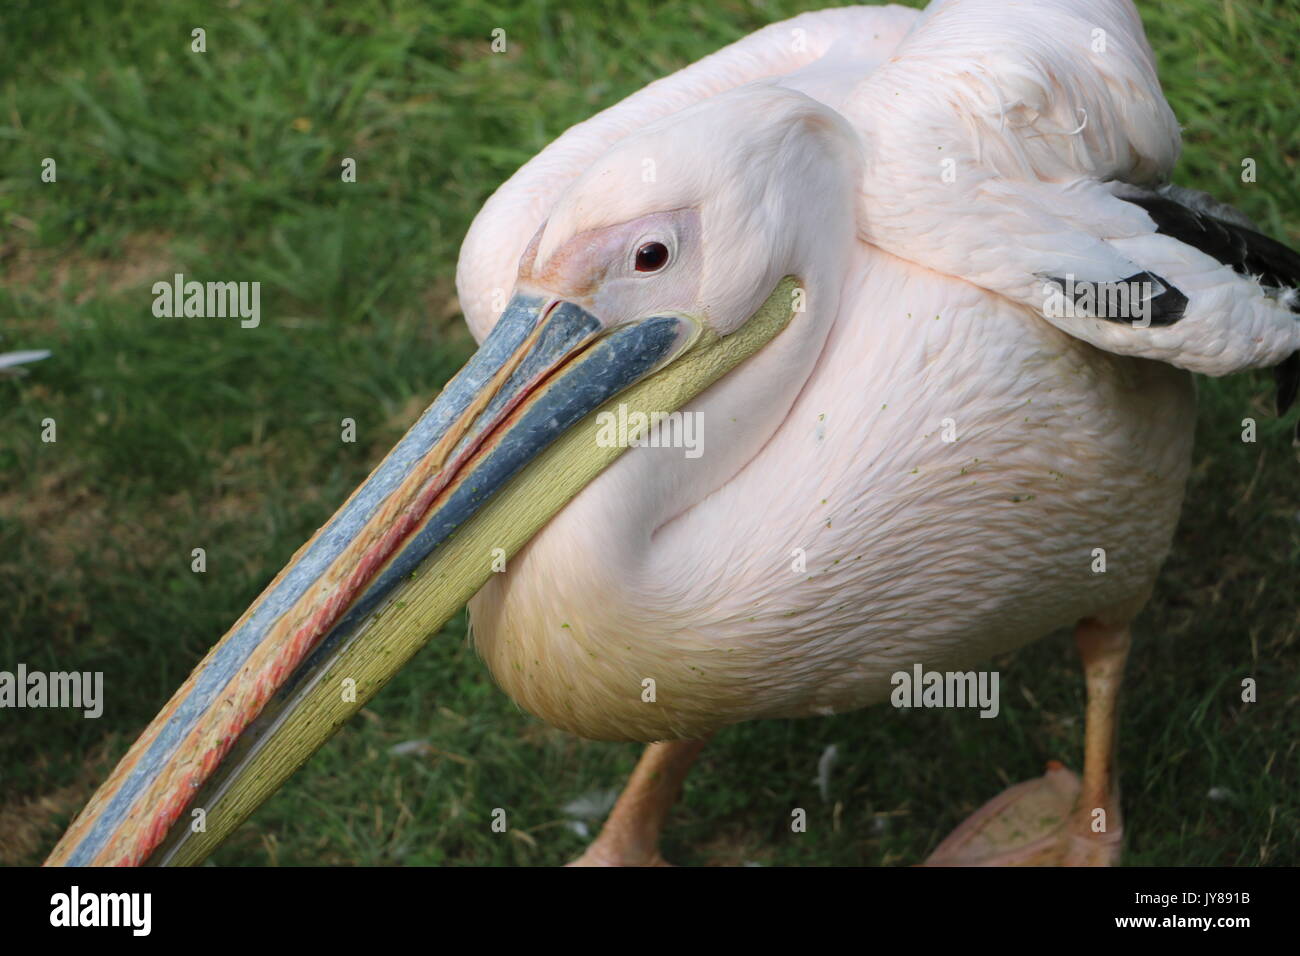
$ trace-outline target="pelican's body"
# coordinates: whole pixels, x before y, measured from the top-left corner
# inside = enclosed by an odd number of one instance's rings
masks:
[[[697,737],[743,719],[837,713],[883,700],[893,674],[920,662],[937,670],[983,660],[1091,616],[1125,623],[1145,600],[1175,530],[1190,453],[1195,406],[1190,375],[1168,366],[1100,351],[995,291],[890,254],[923,245],[919,261],[972,262],[1017,246],[1015,234],[962,230],[971,212],[985,222],[1001,213],[1011,231],[1017,209],[943,183],[939,157],[983,152],[985,162],[1011,166],[1017,137],[1036,150],[1034,135],[980,129],[975,150],[944,121],[944,98],[959,96],[960,82],[935,92],[927,47],[959,46],[934,70],[978,69],[992,39],[960,22],[944,31],[942,10],[907,44],[922,15],[896,6],[824,10],[772,26],[648,88],[565,134],[506,183],[483,209],[462,250],[458,281],[470,327],[481,339],[494,324],[487,291],[511,285],[528,240],[572,192],[601,190],[597,169],[611,152],[625,154],[624,165],[693,140],[673,111],[696,110],[724,137],[728,122],[751,125],[769,110],[762,98],[797,92],[845,120],[860,158],[840,201],[859,212],[842,248],[820,254],[833,268],[809,282],[810,342],[797,367],[769,353],[755,357],[744,384],[721,382],[689,407],[703,425],[704,455],[688,459],[679,448],[637,448],[593,482],[470,605],[476,645],[502,687],[522,706],[559,727],[596,738],[650,740]],[[1134,116],[1097,116],[1102,141],[1080,159],[1070,138],[1029,158],[1039,166],[1127,164],[1130,171],[1173,161],[1178,135],[1152,75]],[[886,122],[899,90],[902,112],[921,115],[914,127]],[[1144,151],[1116,161],[1114,139],[1139,138]],[[1124,23],[1127,4],[1102,2],[1099,11]],[[984,5],[993,35],[1010,27]],[[642,700],[646,678],[655,680],[656,707]],[[729,181],[750,175],[742,166],[721,173]]]
[[[866,6],[810,13],[767,28],[639,92],[562,135],[491,196],[465,238],[456,278],[463,310],[482,347],[384,461],[199,665],[70,829],[51,859],[75,863],[199,861],[469,598],[475,643],[499,684],[518,703],[554,725],[592,738],[653,741],[584,863],[658,863],[658,829],[704,737],[739,720],[839,713],[886,699],[898,672],[962,669],[1073,624],[1089,694],[1082,779],[1058,767],[995,798],[935,850],[932,863],[1114,863],[1121,847],[1115,720],[1131,622],[1149,595],[1177,522],[1190,460],[1195,403],[1191,376],[1277,365],[1281,411],[1300,389],[1300,258],[1210,198],[1168,185],[1181,142],[1130,0],[936,0],[924,11]],[[692,447],[611,448],[590,425],[626,399],[635,414],[682,411],[692,422]],[[207,830],[180,826],[202,807]]]
[[[1192,444],[1194,397],[1190,374],[1158,363],[1100,352],[997,296],[862,247],[855,254],[825,350],[776,426],[757,433],[741,408],[714,410],[707,394],[690,407],[703,415],[705,455],[693,460],[674,448],[636,448],[589,485],[470,604],[475,643],[501,686],[521,705],[556,726],[594,738],[652,740],[698,737],[739,720],[838,713],[882,701],[891,690],[890,676],[919,662],[931,669],[968,666],[1094,615],[1125,622],[1145,600],[1176,526]],[[730,474],[703,467],[743,439]],[[642,701],[644,678],[656,680],[656,706]],[[956,442],[944,442],[944,419],[955,422]],[[667,502],[646,489],[675,487]],[[1105,573],[1097,572],[1096,548],[1105,549]]]

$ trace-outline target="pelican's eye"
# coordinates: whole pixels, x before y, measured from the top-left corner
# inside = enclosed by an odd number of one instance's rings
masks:
[[[635,269],[639,272],[655,272],[666,266],[669,256],[669,250],[663,243],[654,241],[645,243],[637,249],[635,261]]]

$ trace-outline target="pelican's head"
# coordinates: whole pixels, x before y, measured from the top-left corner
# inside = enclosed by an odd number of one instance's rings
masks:
[[[580,303],[610,328],[654,314],[676,313],[702,320],[721,336],[732,333],[752,315],[784,275],[797,275],[814,285],[821,274],[837,276],[854,229],[853,202],[858,166],[857,136],[838,114],[802,93],[761,82],[733,90],[664,118],[619,141],[566,188],[521,258],[517,291]]]
[[[800,94],[762,83],[717,97],[635,133],[602,157],[561,195],[543,227],[526,243],[514,292],[478,351],[356,492],[298,553],[179,689],[81,813],[50,858],[52,864],[181,863],[200,861],[383,685],[497,570],[624,450],[599,443],[592,415],[612,399],[643,410],[674,411],[761,349],[768,360],[794,341],[810,363],[818,335],[809,333],[819,294],[838,296],[834,278],[851,239],[855,150],[851,134],[834,114]],[[812,302],[803,306],[789,277],[795,276]]]

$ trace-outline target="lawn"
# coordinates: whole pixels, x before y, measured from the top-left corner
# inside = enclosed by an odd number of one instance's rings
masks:
[[[0,377],[0,668],[103,671],[108,700],[98,721],[67,711],[0,711],[0,863],[35,864],[190,668],[403,432],[473,348],[454,296],[458,244],[481,202],[514,169],[572,123],[757,27],[824,4],[781,0],[524,2],[389,0],[133,4],[8,0],[0,14],[0,269],[0,350],[52,349],[25,377]],[[1121,762],[1130,865],[1295,864],[1300,861],[1300,586],[1300,469],[1287,422],[1273,418],[1271,375],[1202,382],[1196,458],[1182,527],[1153,601],[1137,621],[1123,719]],[[212,859],[219,864],[557,864],[579,853],[605,794],[619,788],[639,748],[581,741],[521,713],[494,685],[467,642],[463,613]],[[1083,688],[1071,640],[1062,634],[996,662],[1005,691],[1000,721],[981,721],[969,712],[872,710],[825,719],[751,724],[724,730],[705,751],[666,834],[665,853],[678,864],[903,864],[919,861],[959,820],[1010,782],[1038,775],[1049,758],[1081,765]],[[1183,0],[1142,10],[1168,95],[1186,131],[1180,183],[1217,193],[1291,246],[1300,246],[1300,103],[1295,94],[1298,0]],[[174,275],[262,282],[262,325],[252,331],[229,319],[157,319],[150,286]],[[838,747],[825,800],[816,782],[818,759]],[[790,807],[808,809],[808,832],[790,833]],[[508,834],[491,832],[493,808],[511,808]],[[1258,703],[1241,702],[1242,678],[1258,680]],[[1259,420],[1258,442],[1241,441],[1243,417]],[[342,418],[356,420],[356,443],[337,440]],[[340,181],[342,158],[356,159],[357,182]],[[206,549],[207,573],[191,572],[192,549]],[[206,54],[190,52],[193,28],[206,30]],[[506,30],[507,53],[489,51],[495,28]],[[1244,157],[1257,160],[1256,182],[1240,181]],[[44,158],[56,159],[57,182],[41,182]],[[45,418],[57,421],[57,443],[40,440]]]

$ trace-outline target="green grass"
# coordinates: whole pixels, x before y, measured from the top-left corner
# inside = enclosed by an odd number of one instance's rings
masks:
[[[569,124],[739,36],[818,3],[591,0],[580,3],[383,0],[130,5],[10,0],[0,14],[0,264],[0,350],[45,347],[56,353],[21,379],[0,379],[0,668],[104,670],[108,706],[97,722],[63,711],[0,711],[0,859],[38,862],[112,764],[205,650],[365,474],[472,349],[457,314],[452,283],[457,248],[474,213],[495,185]],[[1300,826],[1296,743],[1300,720],[1300,483],[1287,425],[1271,418],[1268,376],[1203,382],[1196,462],[1183,524],[1153,602],[1138,620],[1120,745],[1130,864],[1296,864]],[[563,820],[568,800],[620,785],[639,748],[579,741],[518,712],[466,645],[463,615],[214,857],[218,863],[559,864],[585,843]],[[1003,718],[880,708],[824,720],[756,723],[723,731],[705,752],[666,834],[666,854],[678,863],[867,864],[917,862],[958,820],[1010,782],[1039,774],[1048,758],[1080,765],[1083,691],[1070,640],[1060,635],[1002,660]],[[1300,117],[1294,92],[1297,2],[1189,0],[1143,8],[1167,93],[1186,129],[1181,181],[1237,204],[1276,237],[1300,247]],[[189,277],[261,280],[263,325],[250,331],[229,320],[155,320],[149,286],[179,270]],[[827,803],[814,785],[818,758],[832,742],[840,748]],[[394,757],[392,745],[421,738],[438,750]],[[1243,416],[1261,421],[1258,444],[1239,441]],[[809,810],[808,833],[790,833],[790,808]],[[487,53],[493,28],[507,30],[509,54]],[[1240,703],[1239,682],[1258,679],[1259,704]],[[511,814],[507,836],[489,830],[494,807]],[[207,54],[188,51],[192,27],[207,29]],[[337,440],[341,418],[357,420],[357,444]],[[41,159],[57,159],[58,184],[40,183]],[[358,182],[340,183],[342,157],[357,159]],[[207,549],[208,573],[190,573],[192,548]],[[43,418],[58,420],[58,443],[39,441]],[[1258,183],[1240,182],[1240,161],[1257,159]]]

